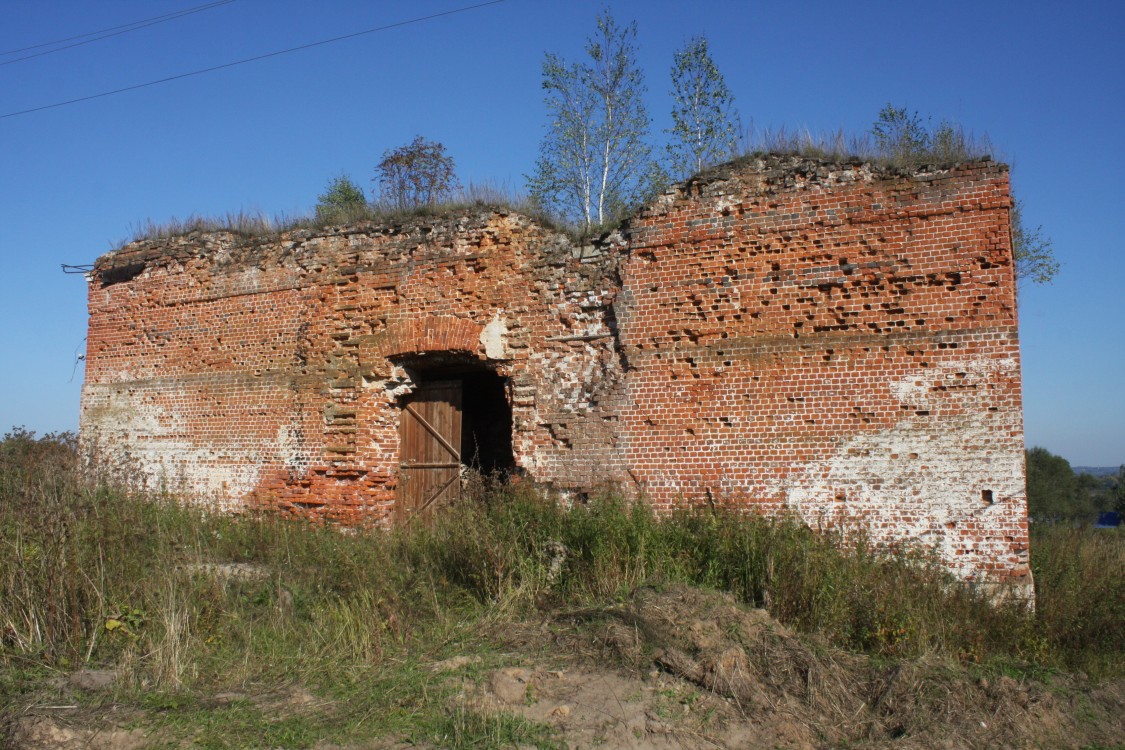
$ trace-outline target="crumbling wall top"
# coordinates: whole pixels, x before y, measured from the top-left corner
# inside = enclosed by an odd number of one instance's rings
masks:
[[[831,159],[789,154],[753,154],[710,168],[682,182],[674,184],[636,213],[637,218],[661,212],[665,206],[680,200],[702,198],[741,191],[763,196],[817,188],[826,189],[859,184],[891,181],[927,184],[945,180],[958,180],[978,176],[1005,174],[1009,169],[1006,164],[994,161],[989,157],[948,164],[924,164],[908,167],[861,159]]]
[[[132,279],[152,265],[204,261],[216,271],[284,266],[303,271],[312,271],[377,259],[359,257],[377,247],[380,261],[391,262],[410,255],[423,246],[441,247],[455,250],[504,243],[498,235],[511,232],[540,235],[543,255],[566,254],[570,245],[565,234],[548,230],[533,219],[503,208],[482,207],[448,213],[400,217],[387,221],[365,220],[348,224],[319,227],[300,227],[269,233],[247,234],[231,230],[196,230],[173,236],[137,240],[97,258],[93,271],[94,279],[104,285]]]

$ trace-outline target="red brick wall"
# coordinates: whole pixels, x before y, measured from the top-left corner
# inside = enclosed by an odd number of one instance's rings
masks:
[[[633,221],[618,314],[623,349],[630,368],[621,434],[625,460],[645,495],[660,506],[709,497],[796,513],[813,526],[861,528],[882,543],[909,538],[934,543],[950,565],[968,579],[986,572],[1023,579],[1028,573],[1019,356],[1010,234],[1007,168],[987,161],[929,174],[900,175],[774,159],[739,170],[724,169],[663,196]]]
[[[863,528],[879,541],[922,540],[964,577],[1028,581],[1019,366],[1006,168],[986,161],[919,175],[774,157],[720,170],[663,194],[629,223],[623,235],[597,246],[575,247],[567,237],[507,211],[414,220],[393,226],[362,225],[250,239],[219,232],[134,244],[99,259],[90,285],[90,326],[82,422],[83,435],[107,455],[122,457],[149,479],[224,505],[265,504],[290,512],[356,522],[387,523],[392,518],[397,482],[399,413],[420,369],[442,362],[468,363],[506,377],[516,463],[536,480],[583,491],[610,480],[662,507],[711,500],[795,513],[813,526]]]
[[[292,512],[354,522],[389,523],[394,507],[398,460],[398,419],[402,397],[414,388],[414,371],[436,364],[468,363],[508,378],[517,462],[539,479],[567,485],[594,485],[613,478],[613,436],[608,427],[572,425],[591,412],[591,402],[616,384],[605,315],[614,291],[611,255],[580,256],[566,238],[513,214],[486,212],[477,216],[424,219],[390,227],[362,226],[249,240],[222,233],[136,243],[100,259],[91,282],[87,369],[82,409],[82,434],[103,453],[130,464],[146,479],[222,505],[267,504]]]

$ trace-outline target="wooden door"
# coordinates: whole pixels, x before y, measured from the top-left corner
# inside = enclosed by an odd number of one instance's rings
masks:
[[[462,384],[460,380],[444,380],[424,383],[407,399],[400,420],[400,484],[397,519],[399,523],[407,523],[419,516],[425,516],[441,505],[460,499],[462,408]]]

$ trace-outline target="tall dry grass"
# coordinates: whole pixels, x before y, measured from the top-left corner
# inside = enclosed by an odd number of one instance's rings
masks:
[[[813,131],[807,128],[764,128],[748,127],[740,136],[741,156],[768,154],[791,154],[826,160],[870,162],[881,166],[905,169],[915,169],[924,165],[947,165],[977,159],[995,154],[997,149],[988,136],[974,133],[954,123],[942,123],[931,132],[927,127],[927,145],[922,148],[906,149],[898,148],[892,143],[881,142],[870,133],[849,133],[841,128],[833,131]]]
[[[131,228],[128,237],[115,245],[121,247],[131,242],[163,239],[184,236],[194,232],[227,232],[245,237],[267,237],[298,229],[321,229],[329,226],[364,222],[395,224],[422,217],[461,215],[476,210],[496,208],[515,211],[535,219],[547,227],[565,231],[572,230],[544,211],[524,193],[503,182],[493,181],[470,181],[468,185],[457,190],[441,203],[404,207],[385,201],[377,200],[320,215],[307,214],[269,216],[260,212],[249,211],[229,212],[225,215],[209,216],[191,215],[183,219],[174,218],[161,222],[148,219]]]
[[[750,605],[764,606],[785,623],[842,647],[896,658],[932,654],[973,661],[1003,660],[1043,666],[1075,666],[1106,674],[1120,669],[1123,613],[1120,575],[1125,547],[1122,535],[1070,530],[1037,533],[1033,560],[1040,590],[1038,611],[991,604],[983,593],[953,582],[931,559],[883,552],[861,543],[839,544],[794,522],[714,510],[686,510],[664,519],[611,493],[568,509],[528,484],[486,483],[428,527],[351,533],[270,517],[217,515],[114,485],[80,466],[71,436],[36,437],[16,430],[0,443],[0,669],[9,674],[36,665],[69,670],[83,664],[113,664],[133,683],[160,687],[291,679],[377,665],[426,634],[437,639],[466,622],[502,622],[557,608],[611,601],[637,586],[683,583],[729,591]]]

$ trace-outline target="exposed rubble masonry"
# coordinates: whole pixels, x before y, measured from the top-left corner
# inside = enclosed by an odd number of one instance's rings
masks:
[[[97,450],[127,459],[147,479],[224,507],[262,506],[340,522],[385,524],[438,509],[458,492],[462,467],[520,471],[532,479],[578,495],[610,482],[666,511],[682,503],[714,502],[797,515],[813,527],[862,530],[877,542],[923,541],[963,578],[1029,590],[1020,372],[1007,167],[989,160],[913,172],[767,156],[715,169],[667,191],[631,219],[622,231],[588,246],[511,211],[482,209],[462,215],[289,232],[251,239],[220,231],[133,243],[99,259],[90,277],[87,377],[82,403],[82,434]]]

